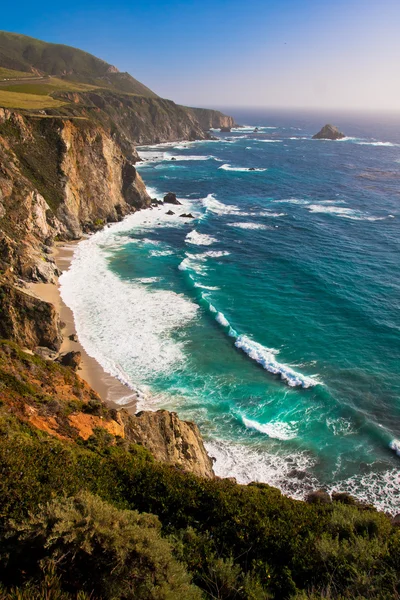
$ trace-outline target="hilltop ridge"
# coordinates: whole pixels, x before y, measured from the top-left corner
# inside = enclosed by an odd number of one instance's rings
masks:
[[[113,65],[82,50],[70,46],[46,42],[20,34],[0,31],[0,67],[21,72],[30,73],[39,76],[45,75],[97,86],[109,88],[123,92],[137,94],[150,97],[158,97],[156,93],[135,79],[128,73],[122,73]]]

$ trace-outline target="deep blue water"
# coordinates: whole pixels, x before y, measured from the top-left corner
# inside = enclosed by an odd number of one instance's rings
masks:
[[[184,207],[169,206],[139,213],[82,243],[70,270],[62,282],[63,295],[74,311],[79,334],[86,348],[111,372],[148,393],[142,404],[172,408],[199,424],[216,463],[216,473],[246,482],[256,479],[274,484],[297,497],[314,487],[347,490],[393,512],[400,512],[399,459],[393,447],[400,435],[400,262],[400,118],[336,115],[335,123],[349,136],[344,141],[314,141],[310,138],[327,120],[327,116],[237,111],[236,120],[250,126],[227,134],[216,133],[217,141],[161,146],[139,150],[146,162],[138,167],[145,182],[158,199],[171,190],[183,201]],[[197,217],[192,220],[178,217],[189,210]],[[170,208],[176,215],[165,215]]]

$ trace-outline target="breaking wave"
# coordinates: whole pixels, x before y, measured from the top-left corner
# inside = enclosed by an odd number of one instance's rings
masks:
[[[271,229],[271,227],[263,224],[258,223],[246,222],[241,222],[237,223],[229,223],[228,225],[231,227],[236,227],[242,229],[264,230]]]
[[[261,433],[268,435],[268,437],[277,439],[282,440],[288,440],[293,439],[297,436],[297,432],[293,425],[291,424],[279,421],[273,421],[264,424],[254,420],[246,418],[242,415],[242,420],[244,425],[248,428],[253,429]]]
[[[218,241],[210,235],[198,233],[195,229],[186,235],[185,241],[193,245],[199,245],[206,246],[211,245]]]
[[[238,167],[233,167],[229,164],[227,163],[218,168],[221,170],[236,172],[252,172],[250,173],[259,172],[264,172],[268,170],[266,168]]]
[[[377,221],[384,220],[388,218],[388,216],[372,216],[357,210],[352,209],[344,207],[335,206],[324,204],[309,204],[307,207],[308,210],[313,213],[322,213],[329,214],[349,219],[363,221]]]

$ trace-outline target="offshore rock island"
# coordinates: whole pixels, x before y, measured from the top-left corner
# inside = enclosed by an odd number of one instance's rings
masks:
[[[181,420],[175,412],[126,410],[104,400],[79,374],[80,349],[65,351],[65,343],[78,344],[76,333],[61,319],[58,307],[40,296],[41,285],[56,287],[61,270],[54,255],[59,244],[75,241],[139,210],[157,207],[135,166],[140,159],[135,146],[210,139],[209,129],[232,130],[235,119],[218,111],[180,106],[160,97],[128,74],[82,51],[0,31],[0,338],[0,416],[1,512],[0,597],[30,599],[50,597],[65,599],[186,599],[349,598],[399,598],[400,589],[398,577],[400,542],[396,520],[344,493],[329,494],[323,490],[311,491],[306,502],[293,500],[267,484],[238,485],[234,480],[216,478],[197,425]],[[340,139],[345,135],[326,125],[315,138]],[[165,204],[181,204],[172,191],[164,197]]]
[[[325,124],[327,125],[323,126],[319,132],[313,136],[313,139],[318,139],[335,140],[342,139],[346,137],[337,127],[330,124]]]

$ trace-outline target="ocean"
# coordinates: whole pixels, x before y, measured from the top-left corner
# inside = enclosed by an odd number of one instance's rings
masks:
[[[232,114],[244,126],[226,133],[213,132],[218,140],[160,145],[138,149],[144,162],[137,166],[152,196],[160,199],[169,191],[176,193],[183,206],[166,205],[134,214],[79,243],[70,268],[60,279],[62,297],[73,311],[80,342],[105,370],[140,392],[139,409],[167,408],[199,424],[217,475],[235,477],[242,483],[261,480],[294,497],[303,498],[311,488],[344,491],[393,514],[400,512],[400,292],[400,119],[383,115],[335,115],[334,123],[348,136],[339,142],[310,139],[329,119],[326,115],[240,110]],[[179,216],[191,212],[194,220]]]

